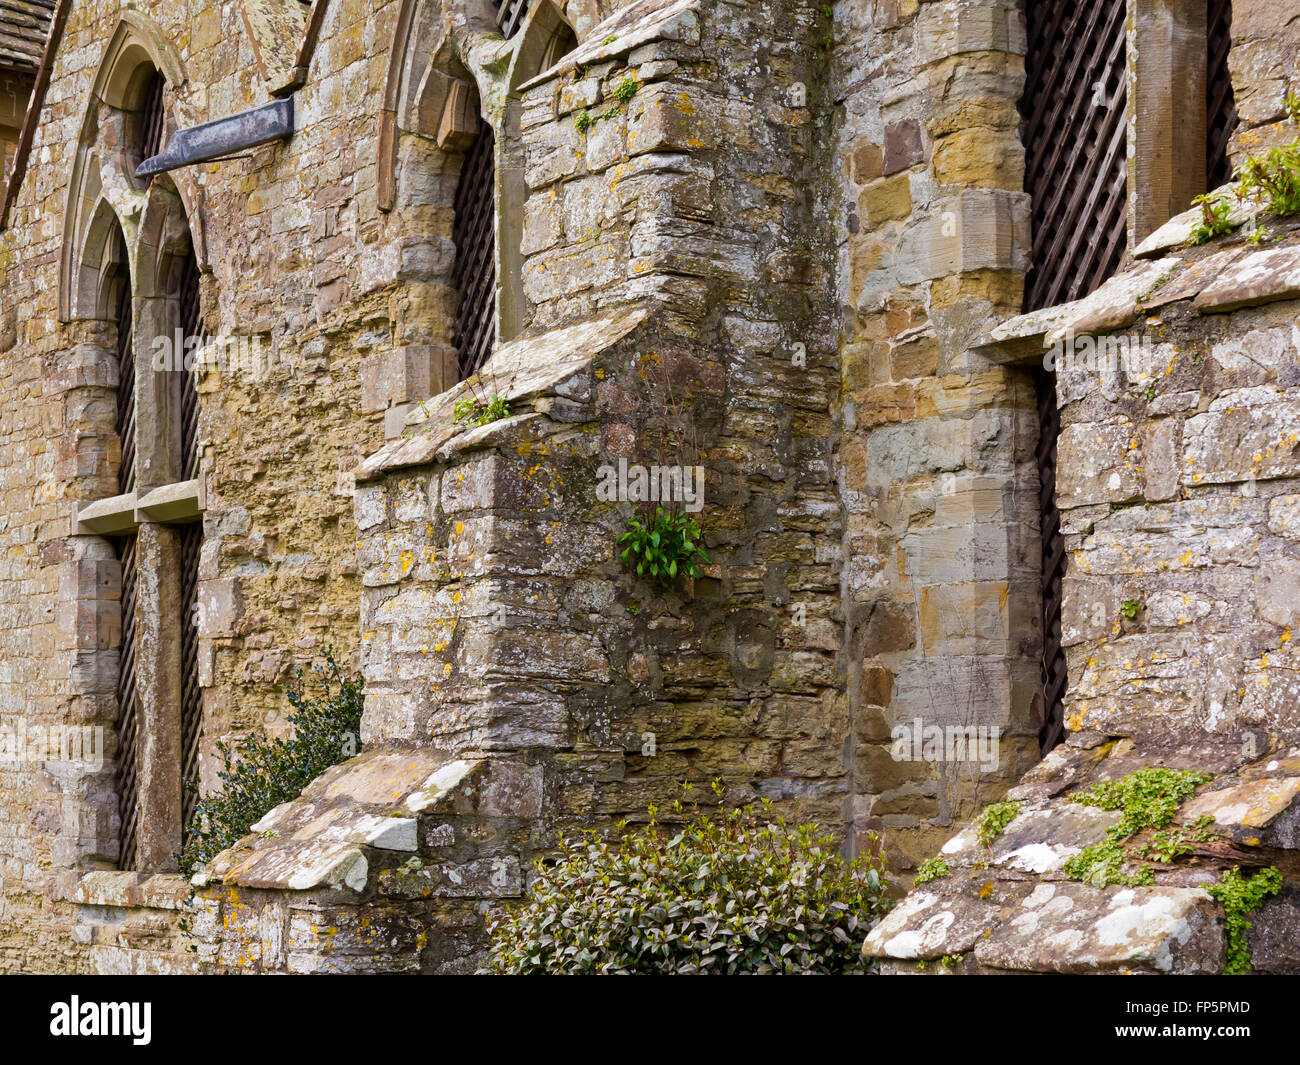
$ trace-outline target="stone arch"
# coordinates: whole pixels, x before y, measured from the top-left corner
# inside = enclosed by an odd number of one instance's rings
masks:
[[[93,226],[102,218],[101,202],[106,200],[122,223],[129,247],[145,188],[135,176],[144,97],[154,72],[162,76],[173,94],[187,82],[184,67],[176,47],[157,23],[136,11],[126,11],[106,46],[88,96],[72,164],[65,217],[60,274],[60,318],[66,322],[98,317],[84,273],[87,252],[93,252],[97,241]]]
[[[518,88],[543,71],[555,55],[557,41],[579,41],[576,32],[552,0],[538,0],[531,6],[522,29],[508,42],[501,38],[486,0],[402,0],[397,19],[380,124],[378,201],[381,211],[406,215],[419,227],[421,214],[429,251],[426,261],[440,263],[443,277],[427,279],[447,288],[439,316],[449,328],[430,329],[441,352],[432,379],[446,389],[457,379],[446,353],[452,342],[450,323],[455,313],[455,292],[450,287],[454,249],[451,244],[451,220],[427,209],[435,201],[450,202],[465,151],[474,140],[480,116],[494,131],[496,159],[496,326],[498,343],[514,338],[526,325],[527,309],[522,293],[521,242],[525,199]]]
[[[137,236],[134,274],[138,372],[137,388],[149,392],[137,415],[138,437],[145,488],[184,481],[186,474],[178,462],[185,449],[182,440],[184,390],[193,387],[192,376],[179,361],[168,360],[160,367],[158,340],[172,346],[163,348],[161,353],[185,355],[175,350],[174,338],[185,329],[182,286],[188,273],[201,271],[202,259],[182,194],[168,174],[155,176],[146,195]]]

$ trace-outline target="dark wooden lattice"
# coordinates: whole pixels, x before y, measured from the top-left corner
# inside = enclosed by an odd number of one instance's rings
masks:
[[[1098,288],[1120,265],[1127,239],[1126,0],[1088,0],[1076,3],[1027,0],[1027,86],[1021,104],[1022,136],[1026,152],[1026,188],[1032,199],[1032,263],[1026,283],[1025,310],[1034,310],[1083,297]],[[1059,424],[1054,375],[1043,370],[1036,380],[1040,430],[1037,458],[1040,475],[1041,578],[1043,613],[1041,750],[1046,753],[1064,738],[1063,701],[1067,685],[1066,660],[1061,641],[1061,601],[1066,559],[1055,494],[1056,453]]]
[[[459,293],[455,340],[462,380],[476,373],[493,351],[496,328],[495,301],[495,147],[493,129],[480,118],[477,135],[465,156],[455,198],[454,242],[456,249],[456,275]]]
[[[193,359],[193,368],[185,369],[184,365],[176,368],[182,375],[180,387],[181,435],[181,477],[186,480],[197,477],[199,460],[197,444],[199,409],[199,399],[196,386],[197,363],[202,354],[206,339],[201,311],[200,290],[200,271],[192,250],[185,261],[180,284],[180,306],[181,326],[187,349],[187,361]]]
[[[1232,0],[1208,0],[1207,31],[1207,189],[1214,189],[1228,182],[1233,175],[1228,155],[1229,141],[1238,123],[1234,93],[1228,61],[1231,44]]]
[[[1039,736],[1041,750],[1044,755],[1064,739],[1064,700],[1067,684],[1066,660],[1062,643],[1062,613],[1063,579],[1066,565],[1065,548],[1056,496],[1057,443],[1060,430],[1060,417],[1057,402],[1055,373],[1040,369],[1035,374],[1040,431],[1037,450],[1040,487],[1039,504],[1042,560],[1041,573],[1043,613],[1042,678],[1043,688],[1043,716]]]
[[[138,696],[136,682],[136,647],[137,541],[135,536],[121,538],[117,543],[117,553],[121,566],[121,632],[119,678],[117,688],[118,717],[117,722],[118,750],[116,785],[119,803],[120,841],[119,867],[124,870],[134,870],[137,857],[137,819],[138,811],[137,756]]]
[[[199,558],[202,542],[202,522],[181,527],[181,614],[182,686],[181,708],[183,804],[182,813],[186,839],[198,796],[197,789],[199,779],[199,750],[203,724],[202,694],[198,674],[198,633],[197,600]]]
[[[1026,9],[1028,40],[1026,89],[1021,104],[1023,140],[1026,152],[1026,188],[1032,198],[1032,263],[1026,285],[1026,311],[1078,299],[1091,292],[1116,271],[1125,249],[1127,213],[1126,162],[1126,75],[1125,0],[1089,0],[1066,4],[1053,0],[1027,0]]]
[[[151,77],[146,87],[142,120],[141,147],[143,159],[151,158],[161,153],[165,119],[164,100],[165,79],[156,71]]]
[[[509,39],[521,28],[530,6],[530,0],[492,0],[496,11],[496,21],[503,37]]]
[[[117,387],[115,428],[120,441],[121,455],[118,478],[120,492],[124,494],[134,490],[136,466],[135,425],[136,419],[136,397],[133,340],[132,284],[127,261],[127,250],[120,232],[117,236],[117,261],[120,265],[121,281],[116,313],[117,329],[117,353],[119,369],[119,382]]]

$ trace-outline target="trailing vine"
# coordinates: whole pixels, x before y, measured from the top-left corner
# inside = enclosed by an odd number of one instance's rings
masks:
[[[1227,975],[1242,975],[1252,970],[1251,950],[1246,935],[1252,924],[1246,917],[1261,905],[1266,897],[1277,894],[1283,883],[1282,873],[1275,867],[1264,868],[1248,879],[1243,877],[1238,866],[1224,871],[1218,884],[1207,886],[1206,891],[1222,905],[1225,915],[1225,928],[1227,936],[1227,949],[1222,974]]]

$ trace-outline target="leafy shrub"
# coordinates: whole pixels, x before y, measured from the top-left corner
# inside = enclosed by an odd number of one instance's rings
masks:
[[[502,974],[648,974],[860,973],[871,968],[860,952],[865,932],[890,906],[882,881],[883,861],[871,857],[844,862],[832,838],[810,823],[791,827],[783,819],[769,820],[770,806],[744,807],[712,817],[697,815],[686,826],[663,826],[653,819],[647,826],[630,832],[623,823],[617,842],[605,841],[592,832],[566,842],[557,865],[537,865],[538,877],[524,905],[490,922],[491,946],[484,972]]]
[[[650,518],[635,517],[629,520],[626,531],[618,540],[624,564],[638,575],[668,586],[679,577],[695,578],[701,576],[700,563],[709,564],[711,559],[700,543],[701,529],[694,517],[686,513],[669,511],[657,506]]]
[[[248,834],[252,826],[277,805],[295,799],[320,773],[358,753],[363,700],[363,678],[343,676],[332,654],[327,652],[325,665],[315,667],[317,695],[308,695],[301,668],[286,695],[293,710],[287,717],[294,730],[288,739],[253,736],[245,744],[238,759],[225,743],[218,744],[225,768],[218,774],[223,789],[200,799],[190,823],[188,837],[178,857],[181,872],[187,877]]]
[[[1070,802],[1123,813],[1119,823],[1109,828],[1103,841],[1085,848],[1064,863],[1063,871],[1068,877],[1103,887],[1109,884],[1149,885],[1154,883],[1154,870],[1148,865],[1138,865],[1132,874],[1123,873],[1125,865],[1146,854],[1163,861],[1191,851],[1190,843],[1205,836],[1206,822],[1198,820],[1193,834],[1184,839],[1156,833],[1149,845],[1133,855],[1125,844],[1133,835],[1147,828],[1163,829],[1173,821],[1182,804],[1200,784],[1208,782],[1212,777],[1189,770],[1175,770],[1164,767],[1144,767],[1118,780],[1101,780],[1087,790],[1069,795]]]
[[[921,863],[913,881],[913,887],[938,879],[944,878],[950,875],[950,869],[945,860],[942,856],[934,856]]]

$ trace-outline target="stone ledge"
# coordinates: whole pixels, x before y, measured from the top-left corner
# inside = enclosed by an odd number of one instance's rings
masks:
[[[540,439],[565,423],[582,420],[593,395],[592,366],[601,354],[626,339],[651,317],[650,307],[635,306],[522,337],[500,348],[474,377],[416,407],[407,419],[407,437],[390,442],[354,469],[356,483],[373,481],[394,470],[443,461],[459,452]],[[515,408],[525,404],[535,408],[484,426],[472,427],[456,424],[453,411],[458,400],[499,396]]]
[[[700,17],[696,10],[698,0],[638,0],[618,11],[589,31],[585,42],[544,73],[520,86],[522,92],[545,82],[556,79],[578,67],[583,67],[624,56],[643,45],[663,40],[694,45],[700,43]]]

